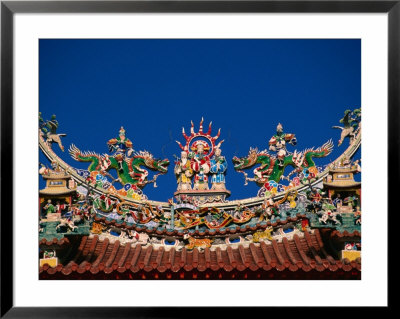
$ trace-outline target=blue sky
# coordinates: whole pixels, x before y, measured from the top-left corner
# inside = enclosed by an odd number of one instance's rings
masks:
[[[124,40],[91,40],[41,39],[39,43],[39,108],[44,118],[48,119],[55,113],[59,122],[59,133],[67,133],[62,142],[67,149],[72,142],[82,150],[90,150],[101,154],[108,152],[106,143],[110,138],[118,136],[119,127],[124,127],[136,150],[148,150],[157,158],[167,158],[171,161],[169,172],[157,179],[158,188],[148,185],[143,190],[150,199],[164,201],[171,197],[176,189],[176,181],[173,171],[174,154],[179,155],[180,150],[175,140],[184,141],[181,132],[183,126],[188,133],[192,119],[197,132],[202,116],[206,127],[213,121],[213,137],[221,127],[222,153],[228,160],[227,187],[232,193],[230,200],[256,196],[258,188],[253,182],[245,187],[243,175],[234,171],[231,159],[235,156],[246,156],[250,147],[267,148],[270,137],[275,133],[277,124],[282,123],[285,132],[296,134],[298,143],[296,147],[288,146],[289,151],[321,146],[331,137],[336,145],[332,153],[326,158],[317,160],[317,164],[327,164],[343,152],[348,142],[336,147],[341,132],[330,127],[337,125],[345,110],[361,107],[361,40],[356,39],[334,40],[223,40]],[[87,164],[74,161],[67,152],[62,153],[55,145],[56,152],[68,163],[77,168],[87,168]],[[41,153],[38,161],[48,164]],[[252,169],[247,171],[252,177]]]

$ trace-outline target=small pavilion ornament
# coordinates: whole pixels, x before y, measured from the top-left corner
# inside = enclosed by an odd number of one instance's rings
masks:
[[[45,167],[43,164],[39,172],[46,181],[46,187],[39,191],[39,216],[49,220],[59,220],[63,212],[69,207],[71,207],[73,198],[76,196],[76,189],[72,188],[69,188],[69,182],[71,180],[71,176],[66,172],[60,168],[57,162],[52,162],[52,169]]]
[[[178,141],[176,141],[182,150],[181,157],[176,163],[174,171],[177,179],[178,186],[176,194],[178,202],[186,201],[190,201],[195,204],[199,204],[207,202],[216,202],[225,201],[226,196],[230,196],[230,192],[226,190],[225,183],[225,175],[227,167],[227,163],[225,157],[221,155],[221,146],[223,140],[217,143],[220,133],[220,128],[216,136],[211,136],[212,124],[211,121],[207,132],[203,132],[203,123],[204,119],[202,118],[198,132],[194,132],[194,125],[191,121],[190,135],[187,135],[182,127],[182,134],[186,142],[184,146]],[[211,190],[209,183],[211,175]]]

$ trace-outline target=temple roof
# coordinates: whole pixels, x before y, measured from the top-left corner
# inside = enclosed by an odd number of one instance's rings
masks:
[[[353,166],[349,167],[341,167],[333,168],[329,169],[329,172],[332,173],[357,173],[359,172],[357,168],[357,166]]]
[[[66,173],[67,172],[61,171],[52,171],[47,174],[43,174],[41,175],[43,179],[48,180],[46,179],[57,180],[64,180],[71,179],[71,175]]]
[[[323,186],[334,187],[342,188],[340,187],[347,188],[353,187],[360,188],[361,186],[361,182],[357,182],[351,179],[347,180],[340,180],[336,179],[331,182],[323,182]]]
[[[82,278],[93,275],[122,276],[128,279],[139,279],[138,275],[142,276],[150,275],[154,278],[170,278],[173,273],[190,274],[200,279],[216,272],[230,272],[250,270],[257,273],[288,270],[290,272],[303,271],[332,272],[343,271],[348,272],[361,270],[361,260],[359,259],[355,262],[336,260],[326,252],[318,230],[315,230],[313,234],[306,232],[303,237],[295,235],[291,241],[285,238],[280,242],[274,240],[270,242],[252,243],[248,245],[239,244],[234,248],[229,245],[224,247],[208,248],[201,251],[196,248],[191,251],[184,248],[177,250],[173,247],[162,246],[157,248],[151,245],[143,247],[139,244],[133,245],[127,244],[123,246],[119,240],[111,241],[107,238],[100,240],[98,236],[83,236],[78,248],[61,264],[54,268],[45,265],[39,269],[40,277],[44,279],[69,279],[69,276]]]
[[[75,190],[72,190],[64,186],[60,187],[47,187],[44,189],[39,191],[39,194],[42,195],[68,195],[72,194],[76,192]]]

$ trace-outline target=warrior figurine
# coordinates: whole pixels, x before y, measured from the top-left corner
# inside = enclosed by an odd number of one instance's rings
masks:
[[[119,136],[120,137],[111,139],[107,142],[109,149],[110,153],[114,152],[114,157],[117,161],[119,166],[119,170],[123,172],[123,165],[122,167],[123,161],[124,161],[126,156],[131,156],[133,152],[133,145],[131,141],[127,138],[125,136],[125,131],[123,127],[122,126],[119,132]]]
[[[297,140],[294,134],[289,133],[285,133],[284,134],[282,125],[279,123],[277,127],[277,129],[276,134],[272,137],[271,138],[269,142],[269,150],[273,151],[277,153],[278,165],[281,167],[285,166],[284,165],[284,159],[287,153],[286,147],[286,143],[288,143],[294,146],[297,144]]]

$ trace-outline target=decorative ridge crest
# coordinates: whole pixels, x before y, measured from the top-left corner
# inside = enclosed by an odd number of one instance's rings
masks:
[[[212,126],[212,120],[209,124],[208,131],[205,133],[203,130],[203,126],[204,118],[202,117],[199,127],[199,131],[196,133],[194,130],[194,125],[192,120],[191,122],[190,135],[186,134],[184,127],[182,127],[182,134],[186,142],[184,146],[178,141],[176,141],[182,150],[189,153],[191,149],[194,150],[196,149],[198,144],[202,143],[204,147],[205,146],[204,150],[208,156],[213,156],[215,149],[220,147],[224,140],[223,140],[216,144],[216,140],[219,138],[221,129],[219,129],[216,136],[211,136]],[[200,141],[202,140],[193,142],[194,138],[202,138],[206,139],[210,142],[210,146],[206,142]]]

